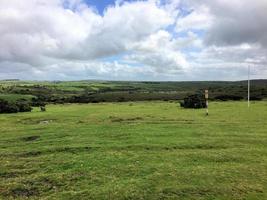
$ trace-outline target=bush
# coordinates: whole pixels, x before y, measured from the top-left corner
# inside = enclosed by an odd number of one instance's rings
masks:
[[[259,96],[252,96],[251,95],[250,100],[256,101],[260,101],[264,98],[263,97]]]
[[[22,101],[14,103],[10,102],[0,99],[0,113],[9,113],[26,112],[30,112],[32,109],[28,102],[24,101]]]
[[[0,113],[15,113],[19,111],[18,107],[14,104],[12,103],[7,103],[9,102],[1,99],[0,100]]]
[[[31,106],[36,107],[45,106],[45,102],[41,99],[37,98],[32,98],[31,105]]]
[[[200,94],[195,94],[193,95],[192,95],[185,97],[183,102],[180,102],[180,106],[186,108],[206,108],[206,101],[204,95]]]
[[[242,96],[232,95],[220,95],[213,98],[216,100],[227,101],[228,100],[239,101],[243,99],[243,97]]]
[[[20,101],[16,103],[17,109],[18,107],[18,112],[31,112],[32,108],[28,102],[24,101]]]

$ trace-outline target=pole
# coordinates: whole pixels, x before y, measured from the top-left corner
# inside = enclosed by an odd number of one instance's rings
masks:
[[[205,94],[206,104],[206,114],[208,117],[209,112],[208,111],[208,90],[205,90]]]
[[[248,65],[248,109],[250,106],[250,65]]]

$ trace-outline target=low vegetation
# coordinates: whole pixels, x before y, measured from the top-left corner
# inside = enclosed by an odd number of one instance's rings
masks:
[[[47,105],[47,112],[41,112],[36,108],[30,113],[0,114],[0,199],[119,199],[206,199],[239,200],[267,199],[267,101],[253,102],[248,110],[246,102],[211,102],[210,107],[210,115],[206,117],[204,109],[182,109],[177,102],[161,102],[140,102],[85,104]]]
[[[23,100],[19,100],[14,103],[13,102],[9,102],[5,100],[0,99],[0,114],[3,113],[10,113],[25,112],[29,112],[33,109],[32,108],[28,101]]]
[[[193,95],[192,95],[185,97],[183,101],[180,102],[181,107],[186,108],[192,108],[196,109],[205,108],[207,107],[206,100],[204,94],[195,94]]]
[[[194,94],[199,91],[209,90],[209,96],[211,100],[218,100],[222,101],[231,100],[245,100],[247,97],[247,81],[227,82],[211,82],[207,81],[199,82],[138,82],[104,81],[75,81],[63,82],[59,81],[55,82],[7,81],[0,81],[0,99],[4,99],[10,101],[14,101],[22,98],[31,101],[35,104],[36,102],[53,103],[59,104],[66,103],[88,103],[111,102],[147,101],[156,100],[167,101],[171,100],[175,101],[184,99],[186,96]],[[267,80],[253,80],[251,83],[251,100],[261,100],[267,98]]]

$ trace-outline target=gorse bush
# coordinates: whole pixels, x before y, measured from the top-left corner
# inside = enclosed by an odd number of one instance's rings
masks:
[[[17,101],[15,105],[17,106],[19,111],[17,112],[30,112],[32,109],[31,105],[26,101]]]
[[[38,98],[32,98],[31,101],[31,106],[36,107],[45,106],[46,104],[45,105],[45,100],[41,98],[42,99]]]
[[[0,99],[0,113],[16,113],[20,110],[19,109],[15,104],[16,103],[10,103],[7,101]]]
[[[180,102],[180,106],[186,108],[206,108],[206,102],[205,98],[203,94],[195,94],[193,95],[192,95],[185,97],[183,102]]]
[[[26,112],[30,112],[32,109],[30,105],[27,101],[18,101],[15,103],[0,99],[0,113],[9,113]]]

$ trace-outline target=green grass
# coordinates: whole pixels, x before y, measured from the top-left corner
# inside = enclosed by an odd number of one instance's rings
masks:
[[[267,199],[267,102],[253,102],[249,110],[245,102],[210,103],[210,116],[205,116],[205,110],[185,110],[178,107],[175,103],[161,102],[115,103],[76,105],[49,105],[46,113],[35,109],[32,113],[6,114],[0,115],[0,199],[104,199],[221,199],[225,200],[234,199]]]
[[[14,102],[20,99],[30,100],[35,96],[31,95],[27,95],[15,94],[0,94],[0,99],[3,99],[7,101]]]

